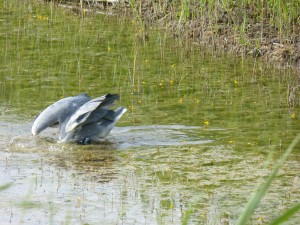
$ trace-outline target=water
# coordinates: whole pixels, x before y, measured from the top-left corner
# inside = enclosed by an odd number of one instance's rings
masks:
[[[190,224],[233,224],[254,189],[272,169],[272,165],[299,131],[299,108],[289,107],[287,103],[287,86],[295,81],[294,71],[273,69],[251,59],[216,54],[193,43],[186,43],[175,39],[167,33],[151,28],[144,40],[137,23],[121,16],[87,15],[82,18],[71,11],[53,6],[20,1],[2,1],[1,5],[0,30],[0,89],[1,112],[0,119],[0,185],[11,184],[8,188],[0,191],[0,224],[180,224],[187,212],[191,211]],[[74,95],[85,92],[94,97],[109,93],[120,93],[121,100],[117,103],[129,109],[118,123],[118,127],[99,145],[84,146],[73,144],[60,144],[56,142],[57,130],[51,127],[38,137],[33,137],[30,133],[33,118],[45,107],[63,97]],[[260,224],[270,220],[299,200],[299,145],[272,185],[270,190],[256,211],[250,224]],[[299,220],[300,214],[291,219],[291,225]],[[265,163],[269,157],[271,164]]]

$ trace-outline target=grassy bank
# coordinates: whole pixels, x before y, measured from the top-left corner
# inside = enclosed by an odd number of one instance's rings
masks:
[[[184,38],[192,39],[201,44],[210,46],[221,51],[251,55],[255,57],[264,57],[268,59],[284,62],[291,62],[296,60],[299,55],[300,41],[300,2],[297,0],[288,1],[272,0],[259,1],[249,0],[235,1],[231,0],[219,1],[202,0],[180,1],[151,1],[131,0],[130,4],[132,8],[139,20],[144,22],[143,26],[148,23],[162,23],[171,29],[174,35]]]
[[[262,57],[268,60],[292,64],[297,60],[300,55],[300,0],[285,1],[277,0],[264,0],[260,1],[248,0],[237,1],[231,0],[216,1],[206,0],[185,0],[181,1],[163,0],[156,1],[152,0],[126,0],[112,1],[118,3],[106,3],[111,1],[73,0],[67,1],[55,0],[60,3],[72,2],[83,8],[85,7],[106,9],[110,6],[126,12],[131,11],[135,19],[140,28],[138,32],[145,34],[144,37],[147,37],[147,28],[155,24],[160,26],[165,27],[181,40],[188,39],[192,41],[219,51],[245,55],[251,55],[254,57]]]

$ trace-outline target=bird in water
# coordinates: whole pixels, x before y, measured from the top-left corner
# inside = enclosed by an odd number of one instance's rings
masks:
[[[38,134],[48,127],[51,127],[59,123],[59,142],[71,142],[75,141],[80,144],[89,144],[92,142],[98,142],[109,134],[116,123],[127,110],[126,108],[120,107],[115,110],[110,109],[119,98],[118,94],[109,94],[92,99],[86,94],[80,94],[80,95],[64,98],[56,102],[49,106],[36,117],[31,130],[33,135],[37,135]]]

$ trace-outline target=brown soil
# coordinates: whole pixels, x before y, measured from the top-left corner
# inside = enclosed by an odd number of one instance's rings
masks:
[[[269,61],[280,62],[281,66],[288,65],[299,65],[300,49],[300,15],[299,13],[298,23],[293,24],[293,28],[289,29],[290,33],[286,34],[281,34],[276,27],[269,24],[268,21],[256,21],[254,10],[249,8],[247,16],[248,20],[245,26],[244,33],[240,32],[243,20],[243,14],[240,13],[233,8],[230,17],[227,12],[220,10],[213,19],[207,15],[205,15],[201,18],[189,19],[183,22],[179,22],[178,19],[173,19],[175,16],[171,9],[165,12],[154,11],[151,2],[144,1],[140,8],[140,11],[144,21],[152,23],[162,23],[170,28],[175,36],[187,37],[200,44],[205,46],[209,46],[215,50],[237,54],[250,55],[254,57],[261,57]],[[234,28],[233,23],[241,25]],[[233,14],[235,18],[231,18]]]
[[[229,13],[220,9],[213,18],[207,14],[197,18],[188,18],[184,20],[179,20],[177,11],[167,7],[163,10],[159,9],[153,5],[153,0],[144,0],[138,1],[135,7],[130,6],[126,0],[119,0],[119,3],[110,3],[114,0],[84,0],[82,6],[78,3],[79,0],[71,0],[62,2],[73,2],[72,6],[76,9],[75,11],[80,12],[80,7],[88,8],[90,10],[103,10],[110,11],[114,9],[121,13],[129,13],[138,17],[142,18],[143,24],[141,25],[145,33],[147,33],[147,28],[154,25],[164,27],[171,31],[174,36],[183,39],[188,39],[201,45],[212,48],[217,51],[226,52],[234,54],[249,55],[255,57],[260,57],[266,60],[278,63],[282,66],[296,66],[300,68],[300,13],[299,17],[289,30],[289,33],[280,33],[274,25],[270,25],[266,19],[258,22],[255,10],[250,8],[247,11],[247,22],[244,26],[243,32],[240,31],[243,21],[243,14],[233,8],[229,16]],[[198,7],[196,4],[190,7]]]

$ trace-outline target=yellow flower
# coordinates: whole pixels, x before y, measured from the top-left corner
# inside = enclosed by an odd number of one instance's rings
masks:
[[[160,87],[163,87],[164,81],[162,79],[161,82],[159,84]]]
[[[202,213],[201,216],[203,219],[206,217],[207,211],[206,211]]]
[[[86,9],[84,9],[82,10],[83,14],[85,14],[89,11]]]
[[[176,64],[172,64],[171,67],[174,68]]]
[[[296,119],[296,114],[294,112],[291,116],[292,119]]]
[[[209,125],[209,121],[207,120],[202,123],[207,126]]]
[[[135,111],[134,110],[134,106],[133,105],[129,106],[130,113],[131,112]]]
[[[181,97],[178,102],[181,104],[183,103],[183,98]]]
[[[37,15],[37,19],[41,21],[46,20],[48,20],[48,17],[45,17],[41,15]]]
[[[256,220],[261,224],[263,224],[265,222],[263,218],[261,217],[260,217]]]
[[[238,84],[238,81],[236,80],[234,80],[234,84]]]
[[[107,49],[109,53],[111,50],[111,49],[108,45],[108,49]]]
[[[175,81],[171,80],[169,82],[172,86],[174,82]]]

